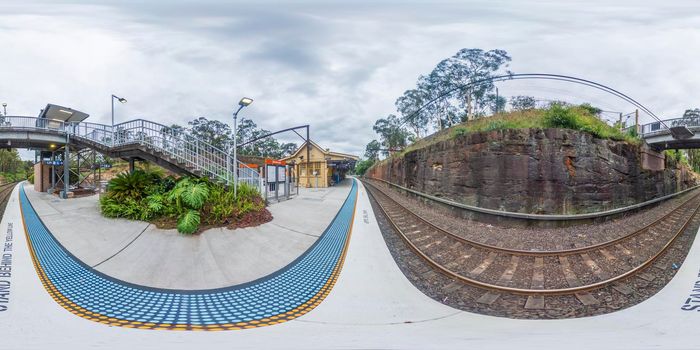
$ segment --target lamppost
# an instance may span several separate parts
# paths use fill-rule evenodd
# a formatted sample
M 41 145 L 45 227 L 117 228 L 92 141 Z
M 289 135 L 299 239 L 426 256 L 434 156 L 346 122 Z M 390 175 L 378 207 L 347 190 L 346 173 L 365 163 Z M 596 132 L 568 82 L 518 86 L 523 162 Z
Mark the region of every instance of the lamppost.
M 2 103 L 4 113 L 2 114 L 5 116 L 7 116 L 6 107 L 7 107 L 7 103 Z
M 496 99 L 495 104 L 496 114 L 498 114 L 499 110 L 499 91 L 497 87 L 495 88 L 496 92 Z
M 234 198 L 238 197 L 237 196 L 237 174 L 238 170 L 237 159 L 237 116 L 240 111 L 245 107 L 253 103 L 253 99 L 247 97 L 243 97 L 239 102 L 239 107 L 233 114 L 234 123 L 233 134 L 234 141 L 233 150 L 233 168 L 234 166 L 233 172 L 234 176 L 233 180 L 234 182 L 233 186 L 234 190 Z
M 114 124 L 115 126 L 114 119 L 114 100 L 116 99 L 121 103 L 125 103 L 128 101 L 124 98 L 122 98 L 112 94 L 111 97 L 111 115 L 112 135 L 112 143 L 113 145 L 115 141 L 114 138 L 115 133 L 114 130 Z

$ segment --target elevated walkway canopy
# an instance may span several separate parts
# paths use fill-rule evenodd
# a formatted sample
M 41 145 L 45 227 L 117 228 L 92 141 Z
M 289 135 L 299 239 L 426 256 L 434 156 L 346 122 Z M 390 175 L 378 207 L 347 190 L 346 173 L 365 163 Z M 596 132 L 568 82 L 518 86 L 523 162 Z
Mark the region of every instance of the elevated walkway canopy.
M 72 108 L 65 107 L 58 105 L 52 104 L 48 104 L 41 112 L 39 116 L 40 119 L 45 119 L 57 121 L 60 121 L 64 123 L 78 123 L 83 121 L 89 117 L 89 115 L 83 112 L 71 109 Z

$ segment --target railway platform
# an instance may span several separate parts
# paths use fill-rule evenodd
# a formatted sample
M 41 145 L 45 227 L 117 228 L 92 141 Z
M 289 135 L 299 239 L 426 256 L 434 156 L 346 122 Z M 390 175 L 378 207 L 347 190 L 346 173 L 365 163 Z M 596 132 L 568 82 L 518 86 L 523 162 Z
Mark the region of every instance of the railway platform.
M 696 349 L 695 330 L 699 315 L 694 306 L 699 300 L 693 296 L 700 269 L 700 245 L 695 243 L 675 278 L 657 295 L 639 305 L 614 313 L 587 318 L 558 320 L 518 320 L 478 315 L 456 310 L 431 299 L 413 287 L 396 265 L 382 237 L 364 187 L 358 181 L 332 223 L 348 221 L 351 225 L 339 227 L 339 232 L 346 230 L 347 236 L 332 236 L 344 244 L 335 278 L 322 301 L 307 312 L 286 322 L 257 328 L 215 332 L 176 332 L 169 330 L 145 330 L 106 325 L 84 317 L 78 317 L 64 305 L 58 303 L 45 288 L 47 281 L 41 269 L 35 270 L 33 262 L 41 251 L 37 245 L 45 236 L 38 235 L 40 225 L 31 220 L 18 186 L 12 196 L 0 226 L 5 242 L 11 243 L 11 276 L 0 276 L 0 288 L 5 288 L 3 280 L 10 283 L 0 296 L 0 305 L 7 308 L 0 312 L 0 348 L 15 349 L 80 348 L 152 348 L 187 349 L 197 346 L 215 349 L 226 348 L 368 349 L 373 348 L 402 349 L 450 349 L 455 348 L 522 349 L 565 348 L 572 349 L 653 349 Z M 119 300 L 119 293 L 102 297 Z M 28 222 L 29 232 L 25 235 L 23 222 Z M 314 274 L 309 272 L 303 279 L 312 279 Z M 61 287 L 60 277 L 52 282 Z M 321 239 L 329 238 L 327 229 Z M 86 274 L 85 287 L 89 285 Z
M 26 184 L 24 190 L 30 202 L 43 222 L 58 241 L 80 260 L 98 271 L 127 282 L 151 287 L 189 290 L 218 288 L 244 283 L 272 273 L 280 269 L 298 257 L 316 241 L 337 212 L 350 191 L 350 183 L 346 182 L 340 186 L 326 189 L 303 189 L 296 200 L 276 203 L 268 207 L 274 218 L 271 222 L 255 227 L 232 230 L 221 228 L 208 229 L 198 235 L 184 236 L 173 229 L 168 230 L 160 229 L 147 222 L 105 218 L 100 214 L 98 196 L 62 200 L 52 195 L 35 191 Z

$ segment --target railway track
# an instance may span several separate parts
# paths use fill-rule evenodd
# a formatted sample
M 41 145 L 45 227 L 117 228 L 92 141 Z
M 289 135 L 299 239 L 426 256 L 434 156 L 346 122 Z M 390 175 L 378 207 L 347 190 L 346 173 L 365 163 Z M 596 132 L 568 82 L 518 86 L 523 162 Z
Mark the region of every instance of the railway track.
M 17 184 L 21 182 L 22 181 L 17 181 L 19 182 L 14 182 L 2 184 L 0 184 L 0 209 L 4 211 L 4 209 L 14 188 Z
M 2 218 L 2 216 L 9 201 L 9 199 L 15 186 L 21 182 L 14 182 L 10 183 L 0 184 L 0 218 Z
M 681 204 L 656 220 L 642 227 L 615 239 L 570 249 L 544 250 L 522 250 L 505 248 L 474 241 L 450 232 L 421 217 L 394 200 L 380 189 L 365 181 L 368 191 L 390 224 L 410 249 L 431 266 L 451 278 L 466 284 L 487 290 L 477 302 L 488 304 L 495 302 L 503 293 L 527 296 L 526 309 L 544 309 L 544 298 L 551 296 L 574 295 L 584 306 L 599 303 L 590 291 L 609 286 L 624 294 L 632 293 L 624 282 L 635 276 L 645 279 L 654 279 L 645 270 L 667 251 L 692 222 L 700 209 L 700 193 L 691 196 Z

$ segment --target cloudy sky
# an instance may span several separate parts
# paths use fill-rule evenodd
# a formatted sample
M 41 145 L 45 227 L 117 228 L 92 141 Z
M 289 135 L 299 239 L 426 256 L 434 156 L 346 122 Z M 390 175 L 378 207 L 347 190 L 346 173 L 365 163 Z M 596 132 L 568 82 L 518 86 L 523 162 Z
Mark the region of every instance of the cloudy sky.
M 117 122 L 139 117 L 166 123 L 181 123 L 199 116 L 228 122 L 240 96 L 251 96 L 256 102 L 240 115 L 254 120 L 259 126 L 272 130 L 310 123 L 312 138 L 327 148 L 362 155 L 366 143 L 374 138 L 373 121 L 394 111 L 394 100 L 439 62 L 462 48 L 505 49 L 513 58 L 509 69 L 517 73 L 559 73 L 594 80 L 625 92 L 661 116 L 677 117 L 687 108 L 700 106 L 699 74 L 700 70 L 700 1 L 496 1 L 254 1 L 172 0 L 68 1 L 0 0 L 0 102 L 8 102 L 8 115 L 36 115 L 46 103 L 56 103 L 89 113 L 91 122 L 109 123 L 111 93 L 128 98 L 127 104 L 117 106 Z M 528 94 L 541 98 L 591 102 L 607 110 L 629 112 L 633 107 L 588 88 L 558 83 L 530 82 L 505 82 L 501 88 L 504 94 Z

